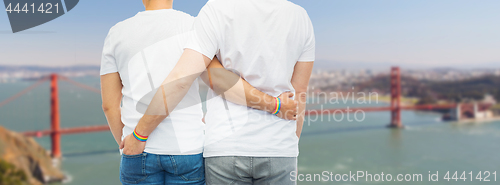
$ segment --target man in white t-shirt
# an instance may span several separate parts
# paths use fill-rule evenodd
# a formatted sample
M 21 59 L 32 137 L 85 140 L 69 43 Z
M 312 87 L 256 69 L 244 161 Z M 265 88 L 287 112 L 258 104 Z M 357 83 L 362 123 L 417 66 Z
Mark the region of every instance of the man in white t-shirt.
M 101 77 L 103 108 L 116 141 L 120 143 L 124 136 L 131 134 L 143 114 L 137 111 L 137 107 L 148 106 L 139 100 L 145 95 L 159 87 L 163 80 L 174 67 L 182 52 L 190 30 L 194 21 L 194 17 L 179 11 L 173 10 L 165 0 L 163 6 L 153 6 L 145 3 L 146 11 L 140 12 L 133 17 L 119 23 L 111 28 L 105 41 L 101 66 Z M 187 107 L 173 113 L 169 118 L 164 120 L 149 136 L 143 153 L 135 155 L 122 155 L 120 167 L 120 181 L 124 184 L 177 184 L 183 182 L 191 184 L 204 184 L 204 168 L 202 155 L 204 139 L 204 125 L 202 121 L 203 115 L 197 81 L 189 87 L 189 91 L 179 104 Z M 173 168 L 177 169 L 174 174 Z
M 294 92 L 299 100 L 299 118 L 295 121 L 285 120 L 275 117 L 268 116 L 265 112 L 229 103 L 230 119 L 218 112 L 225 111 L 222 99 L 218 96 L 207 102 L 207 106 L 204 156 L 206 161 L 206 179 L 208 184 L 295 184 L 291 179 L 291 173 L 297 169 L 298 143 L 303 121 L 305 105 L 305 94 L 315 58 L 315 41 L 313 27 L 306 11 L 301 7 L 285 0 L 212 0 L 205 5 L 200 12 L 195 23 L 196 38 L 185 47 L 209 57 L 215 53 L 224 67 L 237 72 L 250 84 L 265 93 L 275 96 L 287 91 Z M 235 132 L 229 126 L 231 121 L 235 127 Z
M 101 83 L 103 106 L 104 111 L 114 137 L 119 145 L 123 137 L 132 133 L 136 140 L 146 141 L 142 153 L 130 154 L 127 150 L 123 152 L 120 168 L 120 179 L 123 184 L 204 184 L 204 167 L 202 154 L 204 141 L 204 124 L 202 120 L 203 116 L 197 81 L 188 87 L 186 95 L 179 103 L 178 108 L 159 124 L 147 137 L 135 132 L 134 129 L 142 116 L 141 109 L 147 108 L 149 102 L 140 100 L 151 91 L 155 92 L 176 64 L 191 33 L 194 17 L 179 11 L 172 10 L 172 0 L 144 0 L 146 11 L 140 12 L 133 17 L 119 23 L 110 29 L 104 45 L 101 66 Z M 246 87 L 247 92 L 252 91 L 252 99 L 265 99 L 269 102 L 247 103 L 251 107 L 271 112 L 275 105 L 269 100 L 274 98 L 255 89 L 237 76 L 230 76 L 231 82 L 225 82 L 229 78 L 221 79 L 219 74 L 233 73 L 224 70 L 213 69 L 212 81 L 211 86 L 216 89 L 229 92 L 225 83 L 239 83 Z M 293 110 L 294 102 L 286 97 L 282 97 L 286 101 L 283 106 L 284 110 Z M 230 94 L 226 97 L 238 103 L 239 95 L 233 92 L 234 96 Z M 218 68 L 219 63 L 215 58 L 211 68 Z M 291 119 L 290 115 L 281 114 L 279 116 Z
M 207 107 L 204 156 L 206 157 L 206 176 L 208 184 L 295 184 L 291 179 L 291 173 L 297 169 L 298 143 L 303 123 L 307 87 L 315 57 L 315 41 L 312 23 L 304 9 L 286 0 L 212 0 L 207 3 L 200 12 L 194 26 L 195 33 L 176 66 L 167 77 L 151 102 L 146 113 L 139 122 L 136 128 L 138 132 L 147 135 L 157 126 L 159 122 L 167 117 L 186 93 L 187 89 L 211 61 L 214 54 L 218 57 L 224 67 L 240 75 L 250 84 L 265 93 L 275 96 L 288 91 L 295 93 L 295 97 L 299 102 L 299 113 L 296 121 L 290 121 L 270 116 L 265 112 L 248 108 L 244 106 L 225 102 L 218 96 L 211 94 L 214 98 L 207 102 Z M 140 153 L 143 149 L 143 144 L 128 136 L 125 140 L 125 148 L 131 153 Z

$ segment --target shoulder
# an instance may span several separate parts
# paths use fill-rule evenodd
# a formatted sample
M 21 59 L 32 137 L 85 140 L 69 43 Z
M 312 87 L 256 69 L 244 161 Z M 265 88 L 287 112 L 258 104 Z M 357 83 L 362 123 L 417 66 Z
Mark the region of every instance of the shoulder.
M 289 1 L 285 1 L 284 3 L 285 5 L 289 10 L 294 12 L 295 13 L 299 13 L 299 14 L 307 16 L 307 11 L 301 6 Z
M 209 0 L 202 9 L 220 10 L 230 8 L 232 7 L 240 1 L 238 0 Z
M 208 0 L 206 4 L 204 5 L 207 6 L 215 6 L 213 5 L 217 6 L 219 4 L 223 4 L 225 0 Z
M 121 31 L 119 30 L 127 29 L 127 26 L 135 24 L 135 23 L 137 20 L 136 16 L 134 16 L 124 20 L 117 23 L 109 29 L 108 36 L 113 34 L 114 33 Z
M 294 15 L 295 19 L 300 22 L 298 23 L 305 25 L 309 25 L 306 27 L 312 28 L 312 22 L 310 18 L 306 9 L 299 5 L 293 3 L 289 1 L 286 1 L 286 7 L 291 15 Z
M 190 22 L 194 22 L 195 18 L 194 16 L 193 18 L 193 16 L 182 11 L 176 10 L 174 10 L 175 17 L 183 21 Z

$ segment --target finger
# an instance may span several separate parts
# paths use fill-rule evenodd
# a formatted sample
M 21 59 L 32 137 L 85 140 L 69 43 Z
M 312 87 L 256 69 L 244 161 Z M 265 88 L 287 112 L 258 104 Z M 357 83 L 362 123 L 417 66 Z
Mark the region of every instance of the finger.
M 283 92 L 285 93 L 280 94 L 280 97 L 291 97 L 290 94 L 292 93 L 288 92 Z M 292 95 L 293 97 L 293 94 Z
M 119 149 L 123 149 L 125 144 L 125 139 L 123 139 L 120 144 Z

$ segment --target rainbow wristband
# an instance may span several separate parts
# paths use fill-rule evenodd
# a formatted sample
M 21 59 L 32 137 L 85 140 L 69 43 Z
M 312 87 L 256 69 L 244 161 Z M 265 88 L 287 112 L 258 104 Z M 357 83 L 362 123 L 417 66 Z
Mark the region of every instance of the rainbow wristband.
M 271 114 L 277 115 L 279 113 L 281 106 L 281 102 L 280 98 L 276 97 L 275 96 L 276 102 L 276 108 L 274 112 Z
M 132 133 L 134 137 L 138 140 L 142 142 L 146 142 L 148 138 L 148 136 L 143 136 L 138 134 L 135 130 L 135 128 L 133 132 L 134 133 Z

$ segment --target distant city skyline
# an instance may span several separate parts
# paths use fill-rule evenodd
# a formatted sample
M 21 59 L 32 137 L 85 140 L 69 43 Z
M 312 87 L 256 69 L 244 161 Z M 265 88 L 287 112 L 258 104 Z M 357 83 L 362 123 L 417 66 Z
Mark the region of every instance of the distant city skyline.
M 317 59 L 316 66 L 323 68 L 385 68 L 392 65 L 397 65 L 408 68 L 430 68 L 443 67 L 466 68 L 500 68 L 500 25 L 498 21 L 500 17 L 500 1 L 496 0 L 471 1 L 467 0 L 415 0 L 411 1 L 389 0 L 290 0 L 307 10 L 314 24 L 317 42 Z M 0 13 L 0 65 L 72 66 L 77 65 L 99 65 L 103 43 L 109 29 L 118 22 L 133 16 L 144 9 L 141 1 L 127 1 L 113 0 L 101 1 L 89 0 L 81 2 L 71 11 L 59 18 L 43 25 L 23 32 L 12 34 L 6 13 Z M 174 4 L 174 8 L 195 16 L 207 0 L 194 0 L 186 1 L 176 0 Z

